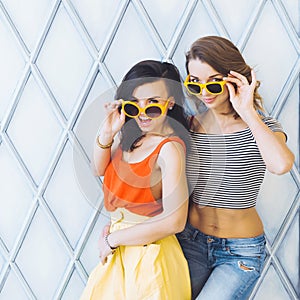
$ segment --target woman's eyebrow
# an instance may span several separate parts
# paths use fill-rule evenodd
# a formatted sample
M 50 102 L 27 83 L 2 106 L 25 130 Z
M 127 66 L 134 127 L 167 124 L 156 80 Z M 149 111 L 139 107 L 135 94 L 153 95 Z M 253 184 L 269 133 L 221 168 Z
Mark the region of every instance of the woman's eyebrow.
M 208 77 L 209 78 L 213 78 L 217 76 L 222 76 L 223 78 L 223 75 L 219 73 L 215 74 L 214 74 Z M 196 76 L 190 74 L 190 78 L 191 78 L 199 80 L 200 79 Z
M 224 75 L 220 73 L 216 73 L 218 74 L 215 74 L 209 77 L 210 78 L 211 78 L 215 77 L 220 76 L 224 77 Z
M 132 96 L 132 99 L 135 100 L 155 100 L 164 99 L 160 96 L 152 96 L 144 98 L 141 99 L 136 97 Z

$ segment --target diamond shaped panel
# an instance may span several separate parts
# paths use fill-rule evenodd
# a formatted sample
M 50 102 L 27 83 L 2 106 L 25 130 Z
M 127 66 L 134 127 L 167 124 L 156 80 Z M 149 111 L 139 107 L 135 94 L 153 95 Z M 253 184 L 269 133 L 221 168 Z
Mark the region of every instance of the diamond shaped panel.
M 30 50 L 33 50 L 34 46 L 38 41 L 39 37 L 42 33 L 42 30 L 47 20 L 48 16 L 53 4 L 53 1 L 43 0 L 36 1 L 36 0 L 19 1 L 13 0 L 3 0 L 2 2 L 5 6 L 14 23 L 21 35 L 25 43 Z
M 40 70 L 56 99 L 59 103 L 65 116 L 69 117 L 91 68 L 93 61 L 85 46 L 85 45 L 69 17 L 63 5 L 60 5 L 59 9 L 48 34 L 39 56 L 37 60 L 37 64 Z
M 98 244 L 99 235 L 101 234 L 102 230 L 103 227 L 109 223 L 109 219 L 106 212 L 100 214 L 98 219 L 92 231 L 86 244 L 83 252 L 81 255 L 80 260 L 82 263 L 86 271 L 89 273 L 95 268 L 98 263 L 100 263 L 99 259 Z
M 35 182 L 40 183 L 45 173 L 51 158 L 56 147 L 62 130 L 54 113 L 53 109 L 38 87 L 35 80 L 30 76 L 7 131 L 8 134 L 32 175 Z
M 186 77 L 185 62 L 185 54 L 189 49 L 190 45 L 197 39 L 205 35 L 217 35 L 217 30 L 214 24 L 214 22 L 210 17 L 202 2 L 197 2 L 197 5 L 190 8 L 192 14 L 188 20 L 188 24 L 184 30 L 183 34 L 174 53 L 173 60 L 176 65 L 179 69 L 182 75 L 182 77 Z
M 2 14 L 0 14 L 0 45 L 6 45 L 1 49 L 0 62 L 1 67 L 0 78 L 1 85 L 0 94 L 0 121 L 1 121 L 10 103 L 14 91 L 25 64 L 24 58 L 22 57 L 20 49 L 18 49 L 19 46 L 13 36 L 9 30 L 5 25 L 5 21 Z
M 294 200 L 298 191 L 298 187 L 292 179 L 290 173 L 280 176 L 271 174 L 267 172 L 258 200 L 257 208 L 264 222 L 265 231 L 267 235 L 268 240 L 273 243 L 276 236 L 282 224 L 282 223 L 288 212 L 290 207 Z M 270 215 L 270 209 L 271 208 L 272 212 Z
M 291 299 L 288 294 L 275 271 L 273 266 L 271 266 L 266 274 L 258 292 L 255 297 L 255 300 L 266 300 L 266 296 L 264 295 L 268 295 L 268 299 L 277 300 L 285 300 Z
M 71 277 L 64 293 L 62 297 L 61 296 L 61 300 L 78 299 L 79 299 L 83 289 L 84 289 L 84 285 L 80 277 L 76 271 L 74 271 Z
M 248 24 L 251 18 L 259 5 L 259 1 L 253 0 L 248 1 L 232 0 L 230 2 L 230 6 L 235 9 L 233 11 L 240 12 L 233 15 L 228 13 L 228 2 L 224 1 L 212 0 L 213 7 L 222 21 L 227 32 L 228 32 L 231 39 L 235 44 L 239 41 L 239 39 L 245 32 Z
M 187 0 L 177 0 L 167 1 L 163 7 L 160 0 L 141 0 L 146 10 L 149 15 L 151 20 L 156 28 L 158 33 L 159 33 L 165 46 L 169 45 L 171 39 L 173 35 L 177 25 L 181 18 L 186 6 L 188 2 Z
M 105 117 L 104 104 L 113 100 L 114 99 L 115 89 L 111 88 L 100 94 L 94 99 L 88 103 L 85 104 L 84 109 L 76 123 L 75 128 L 74 126 L 74 131 L 82 146 L 86 152 L 90 160 L 92 160 L 93 149 L 95 138 L 102 123 Z
M 140 20 L 139 16 L 130 3 L 125 13 L 117 33 L 109 49 L 104 61 L 115 81 L 115 82 L 119 83 L 124 75 L 131 67 L 133 65 L 139 61 L 145 59 L 152 59 L 161 57 L 161 55 L 156 48 L 155 43 L 150 37 L 148 33 L 146 32 L 143 24 Z
M 288 13 L 289 16 L 292 22 L 293 22 L 294 28 L 299 29 L 300 20 L 299 15 L 299 1 L 297 0 L 290 0 L 288 1 L 284 1 L 284 7 Z
M 83 1 L 77 0 L 72 0 L 73 3 L 77 11 L 98 49 L 102 48 L 104 41 L 108 38 L 107 34 L 112 28 L 117 15 L 117 11 L 122 4 L 122 2 L 117 0 L 103 1 L 87 0 Z
M 297 124 L 300 124 L 300 118 L 299 120 L 300 112 L 300 105 L 294 106 L 299 100 L 299 85 L 300 83 L 298 78 L 295 83 L 289 96 L 279 116 L 279 120 L 287 133 L 287 139 L 288 137 L 287 143 L 295 155 L 296 157 L 296 165 L 300 171 L 300 162 L 299 153 L 300 149 L 299 148 L 300 142 L 299 140 L 300 136 L 299 127 L 297 127 Z
M 13 271 L 10 271 L 10 272 L 4 286 L 2 290 L 1 289 L 0 298 L 1 300 L 14 299 L 27 299 L 29 298 L 25 292 L 19 281 L 17 277 Z
M 277 98 L 286 79 L 290 73 L 298 58 L 298 54 L 285 30 L 281 20 L 271 2 L 269 0 L 264 7 L 258 20 L 257 25 L 251 33 L 251 35 L 247 43 L 244 53 L 245 58 L 249 65 L 252 66 L 257 73 L 257 77 L 261 82 L 260 91 L 264 98 L 265 105 L 268 111 L 271 112 Z M 270 71 L 277 76 L 270 76 Z
M 8 249 L 12 248 L 21 228 L 33 200 L 33 193 L 30 189 L 25 179 L 13 158 L 8 151 L 4 144 L 0 149 L 0 172 L 1 192 L 0 203 L 1 207 L 0 214 L 0 234 L 3 241 Z
M 57 287 L 58 286 L 66 268 L 69 258 L 61 241 L 57 238 L 57 234 L 53 229 L 49 220 L 43 211 L 39 208 L 35 215 L 16 260 L 17 265 L 38 299 L 52 299 Z
M 44 196 L 49 206 L 63 230 L 73 248 L 75 247 L 82 233 L 85 224 L 88 220 L 91 213 L 91 207 L 88 202 L 80 191 L 74 174 L 72 156 L 72 149 L 69 143 L 68 143 L 64 150 L 52 177 L 45 192 Z M 60 189 L 63 184 L 64 188 Z M 64 209 L 60 208 L 64 207 Z
M 300 296 L 300 292 L 298 288 L 300 284 L 300 275 L 299 271 L 296 267 L 299 263 L 299 253 L 300 247 L 299 249 L 300 242 L 299 238 L 300 234 L 299 229 L 299 213 L 294 219 L 289 229 L 284 238 L 277 253 L 277 255 L 284 268 L 289 279 L 292 283 L 296 291 L 298 290 L 298 296 Z

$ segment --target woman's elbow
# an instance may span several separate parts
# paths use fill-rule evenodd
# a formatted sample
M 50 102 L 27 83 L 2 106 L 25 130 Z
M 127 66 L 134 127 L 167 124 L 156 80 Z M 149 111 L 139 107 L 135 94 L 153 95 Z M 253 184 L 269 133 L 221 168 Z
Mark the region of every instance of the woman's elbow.
M 94 172 L 94 176 L 97 177 L 99 177 L 104 176 L 104 172 L 101 172 L 97 170 Z
M 175 213 L 173 217 L 173 224 L 174 232 L 175 234 L 183 231 L 185 227 L 187 221 L 188 213 L 188 197 L 185 202 L 181 206 Z
M 276 167 L 274 166 L 269 167 L 268 170 L 269 171 L 274 174 L 278 175 L 282 175 L 288 172 L 292 169 L 294 162 L 295 158 L 294 154 L 291 153 L 287 159 L 285 159 L 279 163 L 278 163 Z
M 104 171 L 106 171 L 101 169 L 103 168 L 96 167 L 95 164 L 91 164 L 91 167 L 93 175 L 96 177 L 104 176 Z
M 175 234 L 183 231 L 185 227 L 186 223 L 187 222 L 180 222 L 182 223 L 177 226 L 177 230 L 176 230 Z
M 174 219 L 172 226 L 173 232 L 171 233 L 175 234 L 180 232 L 184 230 L 186 223 L 186 218 L 180 217 L 178 217 L 178 219 L 177 217 L 175 221 Z

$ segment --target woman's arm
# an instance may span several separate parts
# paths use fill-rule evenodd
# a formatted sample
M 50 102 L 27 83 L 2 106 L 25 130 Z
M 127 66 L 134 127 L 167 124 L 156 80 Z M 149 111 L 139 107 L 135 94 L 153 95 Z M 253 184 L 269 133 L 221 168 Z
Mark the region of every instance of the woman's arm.
M 115 143 L 110 146 L 105 147 L 101 147 L 101 146 L 110 145 L 110 143 L 114 143 L 114 135 L 110 133 L 106 134 L 104 132 L 103 134 L 101 129 L 99 130 L 101 130 L 100 134 L 96 137 L 96 139 L 94 143 L 94 152 L 93 150 L 94 158 L 94 162 L 95 176 L 103 176 L 106 169 L 111 159 L 112 153 L 114 152 L 115 148 Z
M 185 152 L 182 146 L 176 142 L 168 142 L 163 146 L 159 155 L 158 161 L 162 174 L 162 185 L 163 195 L 162 199 L 163 203 L 163 213 L 151 218 L 144 222 L 131 227 L 110 233 L 108 237 L 109 246 L 116 247 L 122 245 L 143 245 L 151 243 L 183 230 L 187 219 L 188 203 L 188 190 L 185 172 Z M 105 260 L 106 256 L 111 253 L 110 249 L 103 247 L 100 253 L 101 258 Z
M 247 123 L 254 137 L 266 166 L 268 171 L 278 175 L 283 174 L 287 172 L 292 168 L 294 161 L 294 155 L 286 145 L 286 136 L 281 132 L 274 132 L 265 124 L 257 113 L 247 116 Z
M 254 71 L 251 71 L 252 80 L 251 84 L 249 84 L 246 77 L 236 72 L 231 71 L 229 76 L 225 78 L 228 82 L 227 86 L 230 94 L 230 100 L 235 110 L 251 130 L 259 149 L 268 171 L 275 174 L 283 174 L 287 172 L 292 168 L 294 161 L 294 155 L 286 145 L 285 136 L 282 132 L 273 132 L 262 120 L 255 110 L 253 104 L 253 94 L 257 83 Z M 231 83 L 235 83 L 237 87 L 237 92 L 234 88 Z
M 105 117 L 102 123 L 95 141 L 94 146 L 94 167 L 96 176 L 103 176 L 106 169 L 111 159 L 112 151 L 116 148 L 116 144 L 113 145 L 115 135 L 119 132 L 125 121 L 125 116 L 123 112 L 119 113 L 118 108 L 121 103 L 119 99 L 110 103 L 106 103 L 104 107 L 106 112 Z M 115 146 L 112 148 L 111 146 Z

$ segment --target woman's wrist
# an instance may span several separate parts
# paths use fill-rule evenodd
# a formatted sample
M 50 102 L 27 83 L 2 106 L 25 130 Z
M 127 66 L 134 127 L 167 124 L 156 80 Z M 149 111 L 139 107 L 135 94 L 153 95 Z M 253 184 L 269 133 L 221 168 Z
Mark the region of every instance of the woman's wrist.
M 111 249 L 112 253 L 119 247 L 115 246 L 112 245 L 110 239 L 109 241 L 109 237 L 112 235 L 109 233 L 104 236 L 104 240 L 107 246 Z
M 114 141 L 114 138 L 109 139 L 108 138 L 109 142 L 102 143 L 99 138 L 101 137 L 99 136 L 97 136 L 96 140 L 97 146 L 101 148 L 102 149 L 106 149 L 111 148 L 112 145 Z
M 103 129 L 97 134 L 96 141 L 97 146 L 103 149 L 107 149 L 111 147 L 114 141 L 114 135 L 111 131 L 107 132 L 103 131 Z
M 239 114 L 242 119 L 246 124 L 247 122 L 247 125 L 251 125 L 253 123 L 257 122 L 258 119 L 259 121 L 259 116 L 256 110 L 255 109 L 251 109 L 247 111 L 245 111 Z

